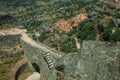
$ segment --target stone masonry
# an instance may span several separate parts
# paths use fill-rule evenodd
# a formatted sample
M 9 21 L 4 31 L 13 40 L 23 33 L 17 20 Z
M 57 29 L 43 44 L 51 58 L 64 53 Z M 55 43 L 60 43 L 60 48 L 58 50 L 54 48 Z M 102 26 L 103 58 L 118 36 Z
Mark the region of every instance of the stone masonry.
M 25 34 L 23 34 L 21 39 L 24 50 L 25 56 L 30 66 L 33 70 L 38 72 L 43 76 L 45 80 L 120 80 L 120 45 L 107 43 L 98 41 L 99 42 L 93 41 L 84 41 L 79 52 L 73 53 L 68 53 L 66 54 L 52 50 L 52 49 L 40 43 L 36 42 L 30 38 Z

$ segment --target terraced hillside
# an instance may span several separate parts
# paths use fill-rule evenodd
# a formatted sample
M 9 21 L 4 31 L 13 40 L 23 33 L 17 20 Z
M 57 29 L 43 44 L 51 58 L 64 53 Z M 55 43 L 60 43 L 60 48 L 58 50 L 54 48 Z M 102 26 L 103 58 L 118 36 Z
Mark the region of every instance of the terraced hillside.
M 119 33 L 119 29 L 116 27 L 119 27 L 120 23 L 120 6 L 119 6 L 120 1 L 110 0 L 105 1 L 101 0 L 25 0 L 1 0 L 0 3 L 0 5 L 3 7 L 0 7 L 1 13 L 0 11 L 1 16 L 7 14 L 11 15 L 17 18 L 20 23 L 18 24 L 24 26 L 24 28 L 28 29 L 28 33 L 29 31 L 32 35 L 30 36 L 35 40 L 36 40 L 40 41 L 49 46 L 58 50 L 67 52 L 76 51 L 77 51 L 75 43 L 76 43 L 75 38 L 77 37 L 78 40 L 77 41 L 81 42 L 84 40 L 95 40 L 110 41 L 115 42 L 120 40 L 119 38 L 117 39 L 112 36 L 115 36 Z M 81 17 L 79 14 L 86 14 L 86 18 L 87 17 L 85 21 L 80 21 Z M 113 30 L 117 30 L 116 34 L 114 34 L 112 35 L 112 31 L 115 31 Z M 67 42 L 68 43 L 67 46 L 63 45 L 63 44 Z M 68 48 L 76 48 L 72 50 L 68 50 Z M 62 24 L 61 26 L 61 21 L 63 21 Z M 68 47 L 67 49 L 63 47 Z M 119 5 L 115 5 L 116 4 L 117 4 Z

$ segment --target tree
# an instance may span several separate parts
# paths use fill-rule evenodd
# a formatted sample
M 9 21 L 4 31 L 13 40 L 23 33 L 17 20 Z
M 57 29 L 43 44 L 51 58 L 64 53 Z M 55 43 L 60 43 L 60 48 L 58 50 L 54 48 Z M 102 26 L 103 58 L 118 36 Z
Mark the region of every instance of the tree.
M 68 41 L 67 41 L 63 43 L 61 43 L 61 51 L 69 53 L 70 52 L 76 52 L 77 50 L 75 43 L 76 45 L 76 43 L 74 38 L 70 39 L 72 38 L 69 38 Z
M 120 41 L 120 30 L 119 29 L 115 31 L 110 37 L 110 42 L 115 42 Z
M 72 35 L 76 34 L 77 30 L 75 27 L 74 29 L 73 29 L 69 32 L 67 34 L 68 36 L 72 36 Z
M 87 40 L 85 39 L 90 40 L 95 40 L 96 32 L 96 30 L 94 28 L 95 23 L 94 22 L 90 22 L 88 23 L 84 23 L 83 25 L 83 22 L 81 28 L 79 28 L 78 33 L 78 38 L 82 39 L 83 40 Z
M 104 32 L 102 33 L 101 40 L 106 41 L 110 41 L 110 35 L 112 34 L 112 30 L 110 28 L 106 28 Z
M 99 34 L 103 33 L 104 32 L 104 28 L 102 24 L 98 24 L 97 29 L 98 27 Z
M 41 33 L 41 34 L 38 39 L 39 39 L 40 42 L 43 42 L 47 37 L 48 36 L 44 33 Z

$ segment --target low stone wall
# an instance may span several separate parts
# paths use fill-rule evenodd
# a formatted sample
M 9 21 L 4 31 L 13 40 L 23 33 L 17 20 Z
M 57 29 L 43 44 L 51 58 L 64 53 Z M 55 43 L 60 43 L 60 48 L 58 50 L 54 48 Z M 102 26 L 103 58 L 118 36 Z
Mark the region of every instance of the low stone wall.
M 22 52 L 23 54 L 23 50 L 21 46 L 21 41 L 20 40 L 21 34 L 19 33 L 14 33 L 14 29 L 12 32 L 11 30 L 12 34 L 8 32 L 10 31 L 8 30 L 0 30 L 0 60 L 6 59 L 8 57 L 12 57 L 19 56 Z
M 17 35 L 0 35 L 0 50 L 3 49 L 8 49 L 15 46 L 20 44 L 20 34 L 15 34 Z

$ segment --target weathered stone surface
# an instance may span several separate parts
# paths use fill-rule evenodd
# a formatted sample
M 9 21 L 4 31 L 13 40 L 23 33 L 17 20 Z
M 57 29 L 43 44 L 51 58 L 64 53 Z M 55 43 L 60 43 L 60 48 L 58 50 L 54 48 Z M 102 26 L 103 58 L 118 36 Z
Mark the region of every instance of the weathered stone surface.
M 99 42 L 89 41 L 88 42 L 84 42 L 81 50 L 80 53 L 70 54 L 66 57 L 64 61 L 65 67 L 65 80 L 119 80 L 120 78 L 120 47 L 116 46 L 118 45 L 107 44 L 103 42 Z
M 28 62 L 28 63 L 33 70 L 38 72 L 42 74 L 41 75 L 46 79 L 44 80 L 56 80 L 56 71 L 54 67 L 56 62 L 55 60 L 58 60 L 56 59 L 61 57 L 61 55 L 59 54 L 57 54 L 57 52 L 53 50 L 48 47 L 45 47 L 45 45 L 43 45 L 34 41 L 29 37 L 27 36 L 29 35 L 23 34 L 22 35 L 22 39 L 21 37 L 23 47 L 24 49 L 25 56 Z
M 32 69 L 34 69 L 33 65 L 31 64 L 35 63 L 38 66 L 40 70 L 39 71 L 43 76 L 45 79 L 46 80 L 119 80 L 120 78 L 120 48 L 119 44 L 108 44 L 104 42 L 88 41 L 83 42 L 83 44 L 80 51 L 75 53 L 70 53 L 66 55 L 62 55 L 62 53 L 55 51 L 48 47 L 34 41 L 27 36 L 24 36 L 23 34 L 22 43 L 24 50 L 26 59 L 27 57 L 28 62 Z M 45 53 L 49 53 L 49 56 L 52 61 L 53 59 L 53 62 L 54 66 L 52 70 L 49 68 L 49 64 L 44 54 L 47 54 Z M 60 72 L 59 76 L 58 73 L 56 72 Z M 60 78 L 61 77 L 63 78 Z

